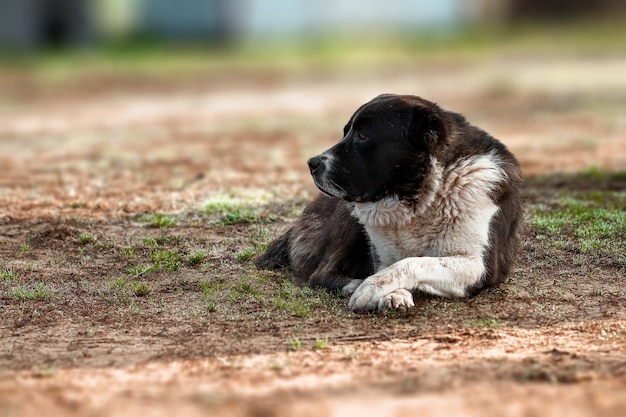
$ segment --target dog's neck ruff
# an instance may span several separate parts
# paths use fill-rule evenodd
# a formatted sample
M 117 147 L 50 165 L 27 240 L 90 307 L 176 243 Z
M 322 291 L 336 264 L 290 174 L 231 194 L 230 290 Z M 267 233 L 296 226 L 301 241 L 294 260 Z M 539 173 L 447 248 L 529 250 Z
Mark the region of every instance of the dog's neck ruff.
M 442 166 L 435 157 L 431 156 L 429 171 L 423 182 L 414 204 L 416 214 L 420 215 L 426 212 L 428 208 L 432 205 L 438 192 L 442 186 L 444 173 L 444 170 Z
M 431 156 L 431 162 L 428 176 L 424 179 L 421 189 L 414 199 L 406 201 L 398 199 L 398 196 L 388 196 L 374 202 L 356 202 L 351 213 L 364 225 L 372 227 L 384 228 L 392 226 L 399 227 L 404 226 L 410 223 L 412 218 L 418 215 L 424 214 L 434 201 L 438 191 L 441 187 L 443 179 L 443 169 L 435 158 Z
M 353 216 L 357 218 L 361 224 L 373 227 L 379 227 L 400 226 L 409 224 L 414 214 L 414 210 L 411 206 L 404 203 L 394 196 L 390 196 L 375 202 L 371 202 L 355 203 L 352 212 Z

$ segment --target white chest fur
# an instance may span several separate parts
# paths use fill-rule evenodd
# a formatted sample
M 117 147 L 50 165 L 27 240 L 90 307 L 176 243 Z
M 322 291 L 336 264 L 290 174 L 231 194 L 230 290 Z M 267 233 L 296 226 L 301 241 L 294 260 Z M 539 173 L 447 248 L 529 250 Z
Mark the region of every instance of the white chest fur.
M 364 225 L 378 258 L 377 271 L 407 257 L 482 256 L 489 244 L 489 229 L 491 220 L 499 208 L 493 201 L 490 194 L 505 175 L 496 156 L 488 154 L 463 159 L 443 169 L 435 159 L 431 160 L 431 175 L 426 179 L 417 206 L 412 206 L 391 197 L 372 203 L 356 203 L 352 214 Z

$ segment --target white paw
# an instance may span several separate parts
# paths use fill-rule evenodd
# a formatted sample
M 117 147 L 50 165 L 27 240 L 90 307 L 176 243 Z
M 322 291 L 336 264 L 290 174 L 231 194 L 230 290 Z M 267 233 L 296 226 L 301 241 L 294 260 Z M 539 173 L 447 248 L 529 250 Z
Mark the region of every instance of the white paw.
M 342 290 L 346 295 L 350 295 L 353 294 L 363 281 L 364 280 L 358 279 L 352 279 L 349 283 L 342 288 Z
M 370 311 L 380 311 L 384 306 L 384 297 L 386 294 L 370 279 L 365 279 L 350 298 L 349 305 L 350 310 L 357 313 L 364 313 Z
M 384 308 L 393 308 L 391 309 L 408 308 L 415 306 L 413 299 L 412 293 L 404 288 L 400 288 L 389 293 L 385 296 L 383 300 Z
M 372 280 L 367 278 L 356 290 L 349 301 L 349 308 L 354 312 L 359 313 L 363 313 L 371 311 L 381 311 L 385 308 L 397 309 L 402 308 L 410 308 L 415 306 L 411 292 L 403 288 L 399 288 L 387 293 Z

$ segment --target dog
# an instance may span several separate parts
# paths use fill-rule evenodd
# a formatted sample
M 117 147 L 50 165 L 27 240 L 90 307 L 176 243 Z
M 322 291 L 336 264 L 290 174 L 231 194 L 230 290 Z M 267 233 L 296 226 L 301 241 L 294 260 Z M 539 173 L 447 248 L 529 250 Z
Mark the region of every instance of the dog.
M 501 283 L 510 271 L 518 249 L 521 206 L 522 173 L 516 158 L 501 142 L 471 124 L 460 114 L 445 110 L 436 104 L 417 96 L 384 94 L 377 97 L 357 109 L 344 128 L 343 137 L 336 145 L 307 161 L 314 183 L 321 192 L 304 210 L 301 216 L 287 232 L 269 244 L 266 252 L 256 260 L 257 267 L 265 269 L 289 268 L 299 283 L 352 295 L 347 306 L 356 313 L 414 307 L 413 294 L 418 291 L 448 298 L 473 297 L 485 288 Z

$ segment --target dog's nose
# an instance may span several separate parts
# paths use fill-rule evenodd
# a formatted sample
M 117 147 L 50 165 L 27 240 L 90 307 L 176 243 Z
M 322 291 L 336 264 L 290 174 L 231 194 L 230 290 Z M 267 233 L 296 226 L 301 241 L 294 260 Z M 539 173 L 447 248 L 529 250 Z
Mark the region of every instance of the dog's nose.
M 320 166 L 325 159 L 327 159 L 325 156 L 321 155 L 320 156 L 316 156 L 311 158 L 307 161 L 309 168 L 312 174 L 319 166 Z

